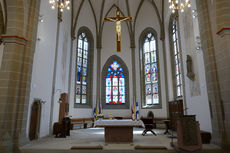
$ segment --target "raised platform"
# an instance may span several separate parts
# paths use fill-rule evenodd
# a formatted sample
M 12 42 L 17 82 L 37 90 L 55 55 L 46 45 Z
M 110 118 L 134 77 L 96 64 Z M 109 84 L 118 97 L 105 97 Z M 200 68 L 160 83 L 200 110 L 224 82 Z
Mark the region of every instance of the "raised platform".
M 28 144 L 20 148 L 22 153 L 176 153 L 170 145 L 171 139 L 168 138 L 167 135 L 164 135 L 164 129 L 159 129 L 153 130 L 156 132 L 157 136 L 152 135 L 147 133 L 146 136 L 142 136 L 143 128 L 134 128 L 134 134 L 133 143 L 105 143 L 104 136 L 104 128 L 90 128 L 86 129 L 75 130 L 71 131 L 71 136 L 64 138 L 53 138 L 55 136 L 42 138 L 36 141 L 32 141 Z M 220 153 L 220 149 L 216 146 L 211 144 L 204 144 L 202 153 Z

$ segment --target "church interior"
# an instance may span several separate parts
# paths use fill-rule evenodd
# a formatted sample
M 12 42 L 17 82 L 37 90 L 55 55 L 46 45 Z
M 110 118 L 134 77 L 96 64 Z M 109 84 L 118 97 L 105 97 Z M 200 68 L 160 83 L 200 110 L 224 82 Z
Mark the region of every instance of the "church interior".
M 64 0 L 0 0 L 0 153 L 23 153 L 58 152 L 62 153 L 73 152 L 117 152 L 172 153 L 176 152 L 187 153 L 193 152 L 200 153 L 230 153 L 230 33 L 230 0 L 224 0 Z

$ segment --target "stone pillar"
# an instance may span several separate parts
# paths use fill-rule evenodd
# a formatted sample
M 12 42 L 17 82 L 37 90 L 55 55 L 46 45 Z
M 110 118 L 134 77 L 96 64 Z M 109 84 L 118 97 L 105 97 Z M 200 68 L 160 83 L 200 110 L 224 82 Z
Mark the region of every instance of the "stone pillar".
M 30 89 L 31 74 L 32 72 L 33 57 L 35 49 L 36 37 L 37 31 L 38 13 L 40 4 L 40 0 L 36 1 L 30 0 L 7 0 L 7 27 L 6 34 L 2 38 L 3 42 L 5 46 L 3 55 L 2 64 L 0 71 L 0 138 L 0 152 L 7 153 L 15 152 L 14 153 L 19 152 L 19 146 L 27 142 L 26 131 L 28 108 Z
M 5 46 L 4 51 L 1 70 L 0 71 L 0 92 L 1 104 L 0 111 L 2 114 L 0 117 L 0 121 L 1 125 L 0 130 L 0 141 L 2 145 L 0 146 L 0 150 L 9 151 L 13 148 L 13 145 L 18 145 L 18 137 L 21 132 L 22 124 L 24 121 L 26 126 L 26 120 L 23 121 L 24 111 L 28 110 L 24 110 L 24 106 L 23 100 L 24 102 L 26 97 L 25 93 L 27 83 L 26 80 L 27 74 L 23 72 L 26 66 L 24 61 L 28 61 L 25 56 L 25 48 L 27 40 L 25 38 L 17 36 L 5 36 L 2 38 Z
M 168 86 L 168 82 L 167 69 L 166 51 L 166 47 L 165 34 L 162 34 L 160 40 L 162 41 L 162 45 L 163 51 L 162 49 L 163 53 L 164 65 L 164 72 L 165 80 L 164 78 L 165 86 L 165 90 L 166 88 L 165 92 L 166 98 L 165 97 L 166 103 L 167 117 L 169 117 L 169 108 L 168 110 L 169 106 L 169 101 L 168 103 L 169 99 L 168 88 L 167 90 Z M 184 91 L 183 92 L 184 94 Z
M 208 93 L 208 96 L 210 104 L 212 124 L 213 129 L 212 136 L 212 140 L 213 142 L 222 146 L 222 151 L 227 153 L 230 149 L 230 113 L 229 101 L 230 97 L 229 93 L 230 81 L 230 38 L 229 40 L 230 34 L 226 33 L 230 31 L 225 29 L 229 27 L 228 22 L 230 21 L 225 18 L 229 17 L 230 1 L 226 0 L 218 0 L 212 2 L 205 0 L 197 0 L 197 8 L 199 23 L 201 39 L 202 49 L 204 53 L 204 60 Z
M 133 101 L 131 101 L 132 106 L 136 106 L 136 100 L 137 102 L 136 95 L 136 61 L 135 50 L 135 46 L 134 37 L 133 35 L 131 42 L 131 48 L 130 46 L 131 50 L 132 66 L 132 76 L 133 92 Z M 139 103 L 139 107 L 141 107 L 141 105 L 140 101 L 138 101 Z

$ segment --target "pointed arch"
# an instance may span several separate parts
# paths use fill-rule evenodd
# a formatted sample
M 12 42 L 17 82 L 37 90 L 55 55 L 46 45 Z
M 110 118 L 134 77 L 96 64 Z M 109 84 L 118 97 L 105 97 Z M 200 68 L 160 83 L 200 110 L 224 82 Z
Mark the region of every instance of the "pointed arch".
M 114 55 L 110 57 L 109 58 L 106 62 L 102 70 L 102 86 L 101 91 L 102 99 L 102 105 L 103 109 L 129 109 L 130 104 L 129 99 L 129 75 L 128 68 L 125 63 L 121 58 L 116 55 Z M 124 93 L 125 103 L 123 104 L 106 104 L 106 80 L 108 72 L 108 70 L 110 67 L 114 62 L 118 62 L 116 63 L 123 69 L 124 81 L 124 86 L 122 88 L 124 87 Z M 118 95 L 119 97 L 120 95 L 120 89 Z M 113 101 L 113 97 L 112 96 L 111 101 Z M 111 87 L 111 91 L 112 93 L 112 89 Z M 110 94 L 113 95 L 113 93 Z M 118 87 L 119 89 L 119 84 Z
M 97 20 L 96 16 L 95 11 L 92 4 L 90 0 L 88 0 L 90 5 L 91 10 L 93 14 L 95 24 L 96 32 L 96 36 L 98 36 L 98 27 Z
M 157 19 L 159 23 L 161 31 L 160 38 L 161 39 L 163 40 L 164 38 L 165 33 L 164 32 L 164 28 L 163 17 L 163 15 L 161 20 L 161 18 L 159 10 L 154 0 L 151 0 L 147 1 L 141 0 L 138 6 L 138 8 L 135 15 L 134 22 L 134 26 L 133 24 L 134 28 L 132 29 L 134 29 L 134 33 L 135 33 L 136 27 L 136 23 L 139 16 L 139 13 L 142 8 L 144 2 L 148 2 L 152 5 L 153 9 L 155 12 L 157 16 Z M 163 6 L 163 3 L 162 4 Z
M 134 30 L 134 34 L 135 32 L 136 22 L 140 11 L 143 4 L 144 0 L 141 0 L 141 1 L 138 6 L 135 16 L 134 21 L 134 26 L 133 24 L 134 28 L 133 27 Z
M 72 26 L 72 37 L 76 36 L 75 35 L 75 32 L 78 20 L 80 13 L 81 10 L 84 2 L 84 0 L 82 0 L 78 9 L 77 14 L 73 22 L 75 24 L 73 25 Z M 73 8 L 73 7 L 72 6 L 72 8 Z

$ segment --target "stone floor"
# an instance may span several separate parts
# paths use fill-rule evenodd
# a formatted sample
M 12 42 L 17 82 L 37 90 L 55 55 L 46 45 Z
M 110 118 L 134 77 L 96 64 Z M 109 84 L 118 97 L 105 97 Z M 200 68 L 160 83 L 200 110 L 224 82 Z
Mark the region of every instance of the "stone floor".
M 28 144 L 20 148 L 23 153 L 41 153 L 39 152 L 48 153 L 56 152 L 54 153 L 81 152 L 89 153 L 98 152 L 120 153 L 127 152 L 125 153 L 133 152 L 131 153 L 137 152 L 150 153 L 174 153 L 173 149 L 170 145 L 171 139 L 167 137 L 170 135 L 164 135 L 164 130 L 158 129 L 154 130 L 157 135 L 156 137 L 150 133 L 148 133 L 144 136 L 141 135 L 143 130 L 142 128 L 134 128 L 134 136 L 133 143 L 104 143 L 104 128 L 89 128 L 87 129 L 83 129 L 75 130 L 71 131 L 71 136 L 64 138 L 54 138 L 54 136 L 45 137 L 38 140 L 32 141 Z M 217 153 L 220 149 L 216 146 L 212 144 L 207 145 L 203 145 L 203 149 L 202 153 L 204 152 L 211 153 Z M 70 150 L 71 147 L 76 146 L 97 146 L 99 145 L 103 146 L 103 150 L 92 149 L 90 150 L 85 149 L 83 150 Z M 143 146 L 151 146 L 162 147 L 162 146 L 167 148 L 167 150 L 149 149 L 139 150 L 135 150 L 136 145 Z M 176 142 L 176 139 L 172 140 Z

